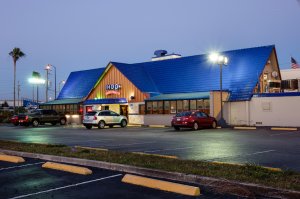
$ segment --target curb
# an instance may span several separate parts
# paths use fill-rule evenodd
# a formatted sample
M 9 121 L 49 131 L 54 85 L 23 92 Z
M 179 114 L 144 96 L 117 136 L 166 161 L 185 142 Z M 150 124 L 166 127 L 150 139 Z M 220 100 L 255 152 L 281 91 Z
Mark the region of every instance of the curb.
M 104 151 L 108 151 L 108 149 L 102 148 L 87 147 L 83 146 L 74 146 L 74 148 L 82 149 L 93 150 Z
M 26 161 L 21 157 L 15 156 L 10 155 L 0 154 L 0 161 L 3 161 L 15 163 L 21 163 Z
M 178 159 L 178 157 L 177 156 L 167 155 L 155 154 L 140 152 L 130 152 L 134 154 L 144 155 L 153 156 L 167 158 L 174 159 Z
M 99 168 L 118 171 L 123 172 L 127 172 L 133 174 L 148 176 L 189 183 L 193 183 L 210 188 L 215 189 L 213 190 L 221 189 L 225 186 L 230 187 L 247 189 L 257 196 L 273 198 L 287 198 L 296 199 L 300 198 L 300 191 L 295 191 L 283 189 L 274 188 L 250 183 L 243 183 L 234 181 L 230 181 L 225 179 L 219 179 L 211 177 L 207 177 L 189 174 L 186 174 L 174 172 L 169 172 L 151 169 L 138 167 L 105 162 L 90 160 L 49 155 L 29 153 L 27 152 L 22 152 L 0 149 L 0 151 L 6 154 L 24 156 L 22 157 L 42 159 L 50 161 L 61 162 Z M 232 189 L 227 193 L 232 195 Z
M 83 175 L 87 175 L 92 174 L 92 171 L 90 169 L 83 167 L 76 166 L 64 164 L 62 164 L 51 162 L 47 162 L 43 164 L 42 167 L 43 168 L 58 170 L 67 172 L 79 174 Z
M 136 185 L 151 188 L 170 192 L 177 193 L 190 196 L 198 196 L 200 195 L 200 191 L 199 187 L 192 186 L 176 183 L 160 180 L 145 177 L 128 174 L 127 174 L 122 178 L 122 182 Z
M 258 128 L 254 127 L 242 127 L 237 126 L 233 127 L 233 129 L 242 130 L 255 130 Z
M 273 130 L 277 131 L 275 130 L 280 131 L 297 131 L 298 129 L 297 128 L 293 128 L 281 127 L 272 127 L 271 130 Z

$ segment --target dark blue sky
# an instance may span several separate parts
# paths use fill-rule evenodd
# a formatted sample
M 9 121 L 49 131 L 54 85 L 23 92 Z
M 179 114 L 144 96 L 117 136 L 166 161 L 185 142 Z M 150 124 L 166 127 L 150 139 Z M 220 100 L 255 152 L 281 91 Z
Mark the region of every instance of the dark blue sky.
M 37 71 L 45 75 L 44 67 L 47 63 L 57 66 L 57 82 L 66 79 L 71 71 L 82 70 L 101 67 L 105 67 L 109 61 L 115 61 L 129 63 L 149 61 L 156 49 L 166 49 L 170 53 L 174 52 L 187 56 L 207 53 L 213 50 L 228 50 L 275 44 L 277 49 L 278 57 L 281 68 L 289 68 L 291 55 L 300 63 L 300 3 L 295 0 L 191 0 L 153 0 L 149 1 L 133 0 L 113 0 L 107 1 L 93 0 L 0 0 L 0 99 L 13 99 L 13 63 L 8 54 L 14 47 L 19 47 L 27 56 L 17 62 L 17 79 L 21 84 L 21 96 L 32 98 L 32 89 L 27 80 L 31 75 L 32 71 Z M 40 92 L 40 98 L 44 99 L 46 89 L 42 88 Z M 54 93 L 50 92 L 49 96 L 53 97 Z M 53 75 L 49 77 L 54 81 Z

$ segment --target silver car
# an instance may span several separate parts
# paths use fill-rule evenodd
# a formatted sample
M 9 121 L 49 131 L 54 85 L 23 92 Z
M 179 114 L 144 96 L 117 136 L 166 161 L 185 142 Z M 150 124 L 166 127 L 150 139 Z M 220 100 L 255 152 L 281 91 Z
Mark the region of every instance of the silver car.
M 91 129 L 93 126 L 97 126 L 100 130 L 101 129 L 105 128 L 105 126 L 109 126 L 111 128 L 115 125 L 119 125 L 122 127 L 126 127 L 128 122 L 127 117 L 118 114 L 112 111 L 108 110 L 105 110 L 101 111 L 94 111 L 86 113 L 83 119 L 83 124 L 87 129 Z

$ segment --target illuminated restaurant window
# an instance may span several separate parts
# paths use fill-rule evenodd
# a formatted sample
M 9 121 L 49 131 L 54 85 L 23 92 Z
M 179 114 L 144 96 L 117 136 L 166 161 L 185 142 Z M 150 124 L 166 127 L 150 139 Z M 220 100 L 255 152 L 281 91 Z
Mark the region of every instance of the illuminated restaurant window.
M 177 101 L 177 113 L 180 112 L 184 111 L 183 110 L 183 101 L 179 100 L 181 101 Z
M 197 100 L 197 109 L 200 110 L 198 109 L 203 109 L 204 108 L 204 104 L 203 100 Z
M 163 101 L 158 101 L 158 114 L 163 114 Z
M 209 100 L 204 100 L 204 106 L 207 110 L 208 109 L 210 108 L 210 104 Z
M 196 100 L 190 100 L 190 110 L 195 110 L 193 111 L 197 110 L 197 107 Z
M 176 101 L 171 101 L 170 105 L 171 103 L 170 111 L 171 109 L 171 113 L 176 113 L 176 109 L 177 105 L 176 107 Z
M 170 114 L 170 101 L 164 101 L 164 114 Z
M 147 114 L 152 114 L 152 102 L 148 102 L 146 103 L 147 107 Z
M 154 111 L 151 113 L 156 114 L 159 112 L 157 111 L 158 109 L 157 110 L 158 106 L 157 108 L 158 102 L 157 101 L 153 101 L 152 110 Z
M 189 111 L 189 100 L 183 100 L 183 111 Z

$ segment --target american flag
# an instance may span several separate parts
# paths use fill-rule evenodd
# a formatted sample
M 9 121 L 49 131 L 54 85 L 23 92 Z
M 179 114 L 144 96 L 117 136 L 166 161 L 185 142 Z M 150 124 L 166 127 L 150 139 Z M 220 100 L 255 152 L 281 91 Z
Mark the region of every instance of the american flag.
M 294 69 L 300 68 L 300 66 L 297 62 L 292 56 L 291 59 L 291 68 Z

